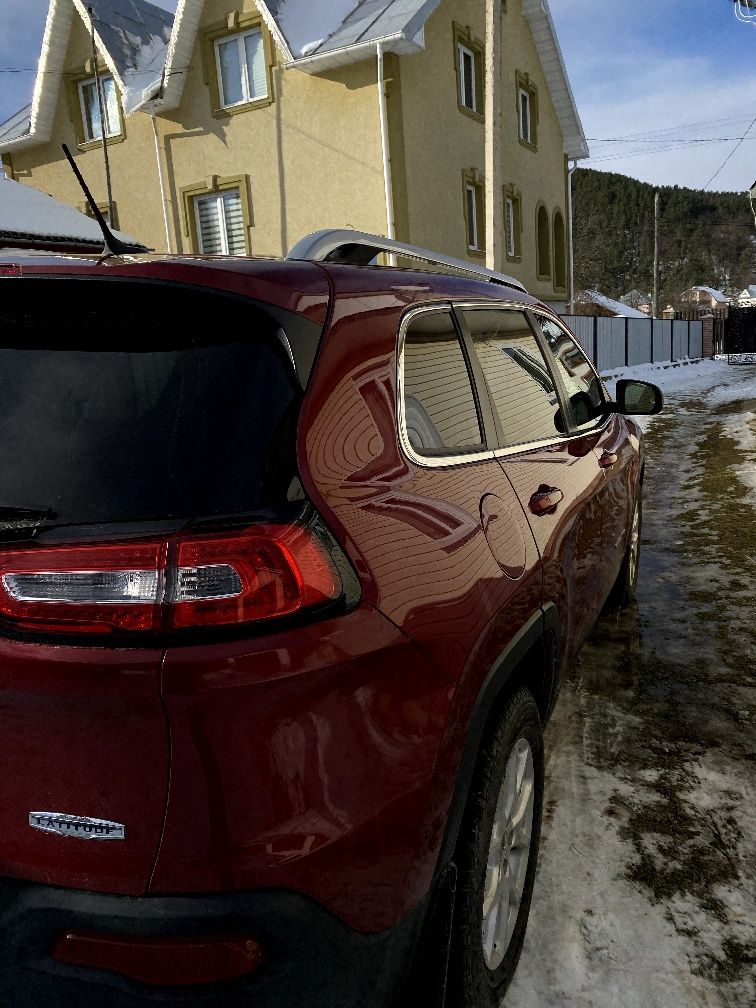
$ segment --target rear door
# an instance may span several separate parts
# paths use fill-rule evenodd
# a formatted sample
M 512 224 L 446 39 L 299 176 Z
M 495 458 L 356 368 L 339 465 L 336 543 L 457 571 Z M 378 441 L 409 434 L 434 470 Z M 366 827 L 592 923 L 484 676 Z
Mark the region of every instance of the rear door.
M 498 441 L 495 457 L 513 487 L 532 530 L 543 564 L 544 600 L 557 606 L 568 654 L 573 653 L 592 623 L 599 605 L 599 589 L 595 574 L 601 551 L 601 511 L 596 495 L 603 482 L 592 438 L 570 437 L 564 430 L 560 395 L 525 311 L 514 307 L 467 306 L 457 310 L 484 380 L 495 419 Z

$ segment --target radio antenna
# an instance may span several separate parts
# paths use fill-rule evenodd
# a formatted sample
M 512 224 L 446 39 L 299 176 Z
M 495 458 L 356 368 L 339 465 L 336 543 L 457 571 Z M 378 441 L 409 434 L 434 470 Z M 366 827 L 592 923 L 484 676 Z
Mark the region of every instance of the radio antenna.
M 103 234 L 104 254 L 109 255 L 120 255 L 150 251 L 143 245 L 126 243 L 115 237 L 100 210 L 97 206 L 88 187 L 69 150 L 68 146 L 64 143 L 62 149 L 70 165 L 85 196 L 90 209 Z

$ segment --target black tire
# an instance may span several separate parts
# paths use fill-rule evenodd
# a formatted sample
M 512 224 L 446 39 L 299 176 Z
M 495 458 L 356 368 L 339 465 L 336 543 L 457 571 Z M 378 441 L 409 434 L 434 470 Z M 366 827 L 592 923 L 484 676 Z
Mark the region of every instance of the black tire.
M 632 520 L 627 548 L 616 580 L 607 599 L 607 608 L 614 609 L 625 607 L 636 599 L 638 574 L 640 559 L 642 524 L 642 494 L 639 488 Z M 634 541 L 635 519 L 637 512 L 637 530 Z M 633 563 L 633 552 L 635 548 L 635 558 Z
M 542 730 L 538 709 L 530 692 L 522 687 L 510 699 L 484 742 L 479 758 L 462 825 L 455 858 L 459 871 L 449 968 L 449 1004 L 457 1008 L 497 1008 L 514 974 L 522 950 L 535 877 L 542 815 L 544 774 Z M 531 836 L 523 887 L 515 924 L 501 962 L 490 967 L 484 951 L 484 896 L 487 865 L 497 804 L 510 756 L 522 750 L 522 739 L 529 745 L 532 756 L 533 778 L 533 810 Z

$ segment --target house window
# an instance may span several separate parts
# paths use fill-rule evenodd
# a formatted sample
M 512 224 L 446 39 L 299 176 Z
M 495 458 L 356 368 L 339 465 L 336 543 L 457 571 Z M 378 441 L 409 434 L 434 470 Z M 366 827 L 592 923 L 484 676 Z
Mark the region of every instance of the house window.
M 477 104 L 475 73 L 475 53 L 461 44 L 458 46 L 459 52 L 459 68 L 460 104 L 472 111 L 478 111 Z
M 215 44 L 220 103 L 222 107 L 227 108 L 268 98 L 268 79 L 265 52 L 262 32 L 259 28 L 216 40 Z
M 121 131 L 120 113 L 116 88 L 113 76 L 104 76 L 99 79 L 104 101 L 103 115 L 101 116 L 99 99 L 96 79 L 92 78 L 80 82 L 78 87 L 82 118 L 84 141 L 89 142 L 102 139 L 102 128 L 104 123 L 106 137 L 118 136 Z
M 209 255 L 245 255 L 247 251 L 244 215 L 240 189 L 230 189 L 222 192 L 195 197 L 194 202 L 198 243 L 200 252 Z
M 484 253 L 485 247 L 484 222 L 484 195 L 482 182 L 476 171 L 472 170 L 463 174 L 464 192 L 464 205 L 468 253 L 474 255 L 480 255 Z
M 508 259 L 519 259 L 521 255 L 521 198 L 519 192 L 511 185 L 504 189 L 504 214 L 506 254 Z
M 566 235 L 564 219 L 560 210 L 555 210 L 553 221 L 553 246 L 554 268 L 554 289 L 559 290 L 566 290 Z
M 455 47 L 455 63 L 458 86 L 458 105 L 460 110 L 482 120 L 483 114 L 483 45 L 473 39 L 469 30 L 454 25 Z
M 522 144 L 531 147 L 537 147 L 537 121 L 538 117 L 537 90 L 530 80 L 529 75 L 517 73 L 517 93 L 518 127 L 519 139 Z
M 549 216 L 545 206 L 541 204 L 537 209 L 536 225 L 537 235 L 537 274 L 540 279 L 549 279 L 551 274 L 550 238 Z

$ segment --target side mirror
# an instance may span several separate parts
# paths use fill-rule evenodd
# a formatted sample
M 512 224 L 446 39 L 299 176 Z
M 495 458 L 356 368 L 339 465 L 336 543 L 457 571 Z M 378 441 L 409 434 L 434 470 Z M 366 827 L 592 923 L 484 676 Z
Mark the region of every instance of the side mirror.
M 656 386 L 648 382 L 637 380 L 619 379 L 616 385 L 616 400 L 617 412 L 627 415 L 654 415 L 659 413 L 663 407 L 663 398 L 661 390 Z

